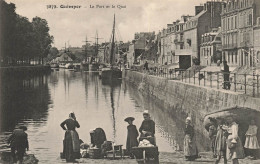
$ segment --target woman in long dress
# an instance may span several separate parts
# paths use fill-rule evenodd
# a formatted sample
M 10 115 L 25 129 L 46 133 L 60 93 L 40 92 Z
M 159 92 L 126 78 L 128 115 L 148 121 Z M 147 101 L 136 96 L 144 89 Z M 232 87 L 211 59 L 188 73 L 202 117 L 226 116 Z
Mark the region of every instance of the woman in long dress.
M 255 124 L 255 120 L 251 120 L 251 122 L 245 135 L 246 135 L 246 138 L 244 147 L 249 150 L 249 155 L 253 156 L 253 159 L 256 159 L 256 153 L 257 149 L 258 149 L 260 148 L 259 145 L 256 135 L 257 135 L 257 133 L 258 128 Z
M 239 164 L 238 158 L 239 159 L 243 159 L 244 157 L 244 152 L 242 144 L 240 139 L 238 135 L 238 124 L 234 121 L 232 117 L 228 117 L 227 120 L 229 124 L 229 126 L 227 130 L 229 135 L 228 134 L 227 143 L 227 158 L 232 160 L 232 164 Z
M 131 149 L 133 148 L 131 147 L 137 147 L 138 145 L 138 143 L 137 138 L 139 134 L 138 133 L 137 129 L 135 125 L 133 125 L 134 118 L 132 117 L 128 117 L 125 119 L 126 123 L 127 121 L 129 125 L 127 127 L 127 137 L 126 148 L 129 153 L 131 158 L 133 158 L 134 157 Z
M 198 159 L 198 152 L 197 147 L 195 141 L 194 133 L 194 129 L 192 125 L 191 124 L 191 119 L 189 116 L 188 118 L 186 118 L 185 124 L 186 124 L 185 128 L 184 147 L 184 153 L 185 157 L 188 161 L 192 161 L 196 159 L 197 157 Z
M 76 128 L 79 128 L 80 126 L 77 120 L 76 119 L 75 115 L 72 111 L 69 115 L 69 118 L 62 122 L 60 125 L 64 131 L 65 130 L 66 130 L 64 139 L 63 144 L 63 156 L 66 160 L 68 162 L 72 162 L 76 160 L 74 159 L 79 159 L 80 157 L 80 143 L 79 136 L 76 130 Z M 66 124 L 66 128 L 65 126 Z

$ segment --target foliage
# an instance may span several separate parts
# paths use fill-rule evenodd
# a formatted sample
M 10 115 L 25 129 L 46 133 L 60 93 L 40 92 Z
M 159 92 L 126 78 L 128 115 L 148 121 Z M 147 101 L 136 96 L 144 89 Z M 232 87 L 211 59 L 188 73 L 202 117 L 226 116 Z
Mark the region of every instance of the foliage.
M 0 0 L 0 30 L 1 35 L 0 42 L 0 53 L 1 65 L 13 65 L 22 63 L 22 64 L 26 63 L 29 64 L 31 60 L 41 60 L 47 56 L 51 47 L 51 43 L 53 42 L 53 37 L 49 33 L 49 29 L 48 24 L 46 20 L 39 17 L 34 17 L 31 23 L 27 18 L 16 14 L 15 9 L 16 9 L 15 4 L 11 3 L 9 4 L 2 0 Z
M 50 61 L 56 58 L 57 56 L 58 58 L 59 50 L 55 47 L 51 47 L 49 51 L 49 54 L 47 56 L 46 61 Z

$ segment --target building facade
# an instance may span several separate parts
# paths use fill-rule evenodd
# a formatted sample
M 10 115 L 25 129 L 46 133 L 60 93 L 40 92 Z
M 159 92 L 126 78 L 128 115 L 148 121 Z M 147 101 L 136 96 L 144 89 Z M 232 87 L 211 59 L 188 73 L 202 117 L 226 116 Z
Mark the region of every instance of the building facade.
M 206 66 L 217 65 L 215 64 L 219 61 L 222 62 L 222 57 L 221 44 L 222 46 L 221 37 L 221 30 L 220 28 L 218 29 L 213 29 L 211 32 L 203 34 L 201 38 L 200 53 L 200 65 Z
M 253 64 L 256 64 L 253 66 L 255 66 L 259 67 L 260 65 L 260 18 L 258 18 L 256 26 L 254 28 L 254 53 L 253 51 L 254 59 L 255 59 Z
M 186 69 L 190 67 L 193 63 L 195 64 L 199 64 L 200 60 L 200 50 L 201 40 L 202 34 L 204 34 L 211 31 L 212 29 L 217 28 L 221 26 L 221 16 L 220 16 L 222 9 L 222 3 L 224 2 L 216 1 L 209 1 L 211 2 L 207 2 L 202 6 L 196 6 L 195 9 L 195 16 L 191 17 L 183 17 L 182 19 L 184 23 L 182 24 L 178 23 L 176 28 L 176 41 L 175 39 L 176 48 L 175 55 L 179 57 L 179 67 L 182 69 Z
M 175 35 L 174 24 L 168 24 L 167 27 L 167 29 L 163 29 L 161 33 L 160 44 L 161 47 L 160 48 L 161 51 L 160 52 L 159 63 L 163 65 L 168 64 L 176 63 L 175 56 L 175 47 L 174 43 Z
M 253 66 L 254 54 L 253 56 L 254 46 L 254 27 L 257 23 L 257 19 L 260 15 L 260 0 L 227 0 L 226 4 L 223 4 L 222 9 L 221 20 L 222 32 L 222 49 L 223 47 L 222 54 L 223 60 L 227 61 L 229 65 L 238 66 Z

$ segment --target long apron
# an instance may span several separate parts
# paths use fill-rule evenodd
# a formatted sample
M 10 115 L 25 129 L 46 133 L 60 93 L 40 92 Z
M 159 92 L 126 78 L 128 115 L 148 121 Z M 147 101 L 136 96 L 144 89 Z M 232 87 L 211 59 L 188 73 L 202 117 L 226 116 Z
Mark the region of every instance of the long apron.
M 187 133 L 184 138 L 184 155 L 187 157 L 198 156 L 198 152 L 197 147 L 195 142 L 195 138 L 193 136 L 192 140 L 189 134 L 188 136 Z
M 79 159 L 80 157 L 80 147 L 79 136 L 77 132 L 78 131 L 72 130 L 67 130 L 65 133 L 65 137 L 63 143 L 64 144 L 63 149 L 63 153 L 64 157 L 67 161 L 76 160 L 74 159 Z

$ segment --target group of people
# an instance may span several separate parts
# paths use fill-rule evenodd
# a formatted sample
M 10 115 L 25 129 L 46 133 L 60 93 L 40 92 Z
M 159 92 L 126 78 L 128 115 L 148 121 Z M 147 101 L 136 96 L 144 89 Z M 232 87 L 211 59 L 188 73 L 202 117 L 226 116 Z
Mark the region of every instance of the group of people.
M 209 136 L 211 140 L 211 146 L 213 154 L 213 156 L 217 158 L 216 159 L 215 163 L 218 164 L 223 156 L 224 160 L 224 163 L 227 164 L 227 160 L 231 158 L 232 164 L 237 164 L 239 163 L 238 159 L 243 159 L 245 156 L 244 149 L 245 148 L 253 158 L 251 159 L 256 159 L 256 153 L 255 155 L 256 150 L 260 148 L 258 142 L 256 135 L 257 135 L 257 127 L 254 120 L 251 120 L 251 122 L 245 135 L 246 137 L 245 143 L 243 149 L 243 146 L 240 138 L 238 134 L 238 129 L 239 131 L 238 124 L 234 121 L 233 117 L 230 116 L 226 118 L 227 122 L 225 122 L 223 118 L 209 118 L 211 123 L 208 130 L 209 130 Z
M 240 159 L 245 158 L 244 148 L 245 148 L 254 160 L 256 157 L 256 150 L 260 149 L 257 138 L 257 132 L 258 128 L 253 118 L 245 134 L 246 137 L 244 147 L 238 134 L 239 126 L 231 116 L 228 116 L 225 121 L 223 118 L 213 118 L 209 117 L 210 123 L 207 129 L 209 133 L 213 155 L 216 159 L 215 163 L 218 164 L 223 156 L 224 160 L 224 163 L 227 164 L 227 160 L 231 158 L 232 164 L 238 164 Z M 151 120 L 150 115 L 146 109 L 143 114 L 144 119 L 139 129 L 139 132 L 133 122 L 136 119 L 132 117 L 127 117 L 124 121 L 128 122 L 127 131 L 126 149 L 131 157 L 133 158 L 132 148 L 138 146 L 144 140 L 148 140 L 151 145 L 156 145 L 155 138 L 155 122 Z M 72 111 L 68 119 L 64 120 L 60 125 L 65 132 L 65 136 L 63 142 L 63 158 L 65 158 L 67 162 L 72 162 L 81 157 L 80 150 L 83 142 L 79 138 L 76 128 L 80 127 L 75 115 Z M 22 163 L 26 149 L 29 150 L 28 138 L 26 133 L 27 127 L 21 125 L 19 128 L 14 130 L 8 141 L 11 147 L 11 152 L 14 162 Z M 192 125 L 191 118 L 187 116 L 185 123 L 185 127 L 184 131 L 185 135 L 184 140 L 184 153 L 186 160 L 191 161 L 199 158 L 198 151 L 196 144 L 194 127 Z M 101 128 L 97 128 L 90 131 L 91 143 L 90 147 L 100 148 L 106 150 L 110 146 L 103 129 Z M 140 132 L 139 142 L 137 140 Z
M 65 158 L 67 162 L 72 162 L 80 158 L 80 144 L 81 144 L 78 133 L 77 134 L 76 128 L 79 128 L 80 126 L 73 112 L 71 112 L 68 119 L 64 120 L 61 124 L 62 130 L 66 130 L 64 139 L 63 144 L 63 158 Z M 145 139 L 149 140 L 151 143 L 155 145 L 154 135 L 155 133 L 155 125 L 154 121 L 150 119 L 150 115 L 146 109 L 143 114 L 144 119 L 139 130 L 140 134 L 139 141 L 141 141 Z M 124 121 L 128 122 L 127 131 L 127 136 L 126 149 L 129 153 L 131 158 L 132 156 L 133 158 L 133 152 L 130 150 L 134 147 L 137 147 L 139 143 L 137 139 L 139 135 L 139 134 L 136 127 L 133 123 L 135 119 L 132 117 L 127 117 Z M 105 149 L 106 150 L 111 146 L 109 141 L 107 141 L 105 133 L 102 128 L 97 128 L 90 131 L 91 143 L 90 147 L 93 147 L 100 148 L 104 154 Z

